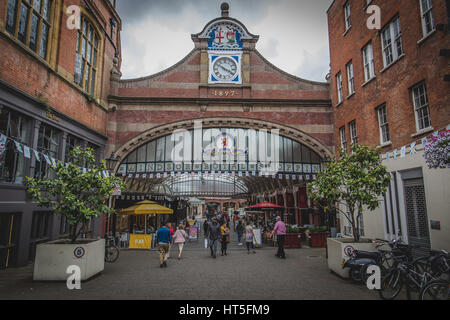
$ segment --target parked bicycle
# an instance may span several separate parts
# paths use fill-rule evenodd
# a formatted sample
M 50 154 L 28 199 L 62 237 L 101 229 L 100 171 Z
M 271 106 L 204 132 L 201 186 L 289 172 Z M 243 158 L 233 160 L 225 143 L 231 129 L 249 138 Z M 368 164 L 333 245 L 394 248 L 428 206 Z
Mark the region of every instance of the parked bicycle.
M 381 288 L 378 293 L 382 299 L 391 300 L 396 298 L 405 285 L 407 298 L 411 300 L 411 291 L 419 292 L 419 298 L 426 298 L 436 296 L 442 297 L 444 288 L 444 281 L 441 277 L 444 269 L 436 269 L 436 265 L 442 264 L 443 259 L 448 266 L 448 253 L 442 253 L 431 257 L 421 257 L 412 261 L 412 263 L 407 255 L 399 256 L 394 256 L 395 264 L 387 273 L 383 278 L 381 284 Z M 448 278 L 447 280 L 447 289 L 448 291 Z M 448 273 L 448 268 L 445 269 Z
M 112 236 L 107 236 L 105 239 L 105 262 L 112 263 L 114 263 L 119 257 L 119 252 L 120 252 L 119 248 L 115 243 L 115 238 Z
M 419 297 L 420 300 L 450 300 L 450 255 L 446 251 L 442 250 L 442 253 L 437 257 L 431 261 L 431 271 L 435 273 L 437 276 L 441 275 L 440 279 L 434 280 L 429 282 L 424 285 L 420 292 Z M 444 275 L 446 279 L 442 278 Z

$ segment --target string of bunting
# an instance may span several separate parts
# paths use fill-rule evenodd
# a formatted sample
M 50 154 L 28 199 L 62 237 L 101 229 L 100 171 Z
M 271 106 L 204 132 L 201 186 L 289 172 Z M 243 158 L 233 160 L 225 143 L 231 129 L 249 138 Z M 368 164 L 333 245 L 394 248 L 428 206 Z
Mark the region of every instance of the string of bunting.
M 384 157 L 381 158 L 387 161 L 394 160 L 405 157 L 407 154 L 412 155 L 418 154 L 417 153 L 417 144 L 416 142 L 412 142 L 411 144 L 407 146 L 403 146 L 402 148 L 398 149 L 394 149 L 393 151 L 387 152 L 385 153 Z M 421 143 L 423 147 L 424 148 L 427 143 L 429 137 L 425 137 L 421 139 Z M 433 137 L 438 136 L 439 136 L 439 131 L 437 131 L 432 134 Z
M 32 159 L 32 154 L 38 162 L 41 162 L 42 158 L 44 158 L 46 163 L 51 167 L 56 168 L 58 161 L 67 167 L 69 164 L 56 159 L 46 154 L 29 147 L 15 140 L 0 133 L 0 161 L 2 158 L 2 154 L 6 151 L 7 145 L 8 140 L 13 142 L 18 152 L 28 159 Z M 109 177 L 110 175 L 109 171 L 105 170 L 98 174 L 104 177 Z M 82 168 L 84 174 L 85 173 L 92 170 L 91 169 Z

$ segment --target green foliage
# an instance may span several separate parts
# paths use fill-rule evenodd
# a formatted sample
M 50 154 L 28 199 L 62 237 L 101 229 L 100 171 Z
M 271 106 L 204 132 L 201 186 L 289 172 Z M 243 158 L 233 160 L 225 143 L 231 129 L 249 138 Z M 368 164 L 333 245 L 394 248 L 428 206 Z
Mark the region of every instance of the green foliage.
M 96 164 L 96 160 L 91 148 L 84 149 L 77 147 L 70 152 L 71 161 L 66 165 L 58 161 L 56 168 L 51 168 L 55 173 L 54 179 L 39 179 L 27 177 L 26 187 L 29 194 L 36 201 L 40 207 L 52 208 L 57 213 L 67 218 L 68 224 L 73 225 L 71 239 L 74 244 L 82 229 L 77 231 L 77 227 L 81 224 L 85 224 L 102 213 L 111 214 L 115 213 L 114 209 L 108 207 L 108 201 L 114 190 L 116 185 L 120 186 L 121 190 L 124 190 L 125 185 L 121 179 L 114 176 L 106 177 L 102 176 L 101 172 L 107 169 L 103 160 L 100 165 Z M 87 168 L 86 172 L 83 172 L 83 167 Z
M 286 233 L 299 233 L 299 227 L 295 227 L 288 225 L 286 227 Z
M 314 233 L 317 232 L 324 232 L 328 231 L 328 227 L 326 226 L 322 226 L 318 227 L 312 227 L 310 228 L 310 232 Z
M 351 223 L 355 242 L 359 242 L 359 217 L 362 213 L 364 207 L 371 211 L 375 210 L 379 205 L 379 198 L 387 189 L 390 180 L 390 176 L 385 166 L 381 165 L 380 154 L 380 149 L 371 149 L 367 146 L 359 145 L 352 145 L 352 152 L 348 154 L 342 151 L 339 159 L 333 159 L 318 176 L 316 180 L 308 184 L 308 194 L 311 200 L 325 205 L 325 209 L 334 208 L 342 213 Z M 347 206 L 348 210 L 341 211 L 339 204 Z

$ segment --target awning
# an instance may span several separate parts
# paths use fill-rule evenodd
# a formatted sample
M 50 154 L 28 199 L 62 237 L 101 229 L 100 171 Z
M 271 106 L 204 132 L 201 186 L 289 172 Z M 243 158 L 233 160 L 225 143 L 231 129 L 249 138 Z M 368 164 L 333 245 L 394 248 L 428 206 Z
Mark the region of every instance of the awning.
M 156 202 L 152 201 L 144 200 L 146 201 L 138 202 L 137 204 L 125 209 L 121 210 L 118 214 L 127 215 L 137 215 L 158 214 L 173 214 L 173 210 L 169 208 L 159 205 Z
M 268 208 L 266 209 L 274 208 L 279 208 L 277 209 L 285 208 L 279 205 L 267 202 L 262 202 L 262 203 L 245 208 L 248 209 L 254 209 L 252 208 L 258 209 Z

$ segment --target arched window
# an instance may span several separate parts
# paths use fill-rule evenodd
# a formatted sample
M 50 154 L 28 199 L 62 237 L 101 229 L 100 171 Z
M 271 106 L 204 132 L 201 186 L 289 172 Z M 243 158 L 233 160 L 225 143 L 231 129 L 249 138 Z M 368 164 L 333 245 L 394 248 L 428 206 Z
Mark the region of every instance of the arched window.
M 76 56 L 74 76 L 74 82 L 77 84 L 87 92 L 93 95 L 95 90 L 95 83 L 97 72 L 99 41 L 99 37 L 89 20 L 82 16 L 80 30 L 78 30 L 76 48 Z
M 16 37 L 16 38 L 35 52 L 43 59 L 47 59 L 48 44 L 49 34 L 51 26 L 50 18 L 53 0 L 8 0 L 6 27 L 6 31 Z

